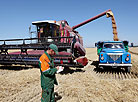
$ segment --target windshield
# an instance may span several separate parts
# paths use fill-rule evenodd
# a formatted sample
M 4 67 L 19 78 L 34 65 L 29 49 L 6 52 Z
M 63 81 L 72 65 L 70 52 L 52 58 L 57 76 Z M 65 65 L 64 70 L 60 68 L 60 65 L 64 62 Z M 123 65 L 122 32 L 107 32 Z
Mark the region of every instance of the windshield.
M 124 48 L 122 43 L 104 43 L 104 48 L 108 48 L 117 49 L 123 49 Z

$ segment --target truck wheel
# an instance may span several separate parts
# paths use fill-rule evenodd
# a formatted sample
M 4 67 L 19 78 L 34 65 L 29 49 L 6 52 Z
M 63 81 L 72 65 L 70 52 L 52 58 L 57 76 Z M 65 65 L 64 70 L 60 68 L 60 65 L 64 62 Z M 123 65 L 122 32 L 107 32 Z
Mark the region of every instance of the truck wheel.
M 104 71 L 104 67 L 102 66 L 98 66 L 100 67 L 97 67 L 100 72 L 103 72 Z
M 126 70 L 125 71 L 129 73 L 131 68 L 132 67 L 128 67 L 124 69 Z

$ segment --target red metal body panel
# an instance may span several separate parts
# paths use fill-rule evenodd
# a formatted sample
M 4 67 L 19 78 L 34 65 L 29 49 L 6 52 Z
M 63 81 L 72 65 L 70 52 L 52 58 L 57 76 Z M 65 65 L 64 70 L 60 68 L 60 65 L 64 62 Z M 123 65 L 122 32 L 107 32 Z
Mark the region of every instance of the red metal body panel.
M 77 63 L 82 65 L 85 66 L 88 64 L 88 60 L 85 56 L 81 56 L 83 57 L 80 57 L 76 59 Z
M 78 50 L 81 55 L 81 56 L 85 56 L 86 52 L 83 46 L 78 42 L 76 42 L 74 46 L 74 48 Z
M 28 54 L 37 55 L 42 55 L 44 52 L 44 50 L 34 50 L 30 51 L 27 51 L 27 55 Z M 22 51 L 18 51 L 9 53 L 10 54 L 21 54 L 21 52 Z M 22 54 L 26 54 L 26 53 L 22 53 Z

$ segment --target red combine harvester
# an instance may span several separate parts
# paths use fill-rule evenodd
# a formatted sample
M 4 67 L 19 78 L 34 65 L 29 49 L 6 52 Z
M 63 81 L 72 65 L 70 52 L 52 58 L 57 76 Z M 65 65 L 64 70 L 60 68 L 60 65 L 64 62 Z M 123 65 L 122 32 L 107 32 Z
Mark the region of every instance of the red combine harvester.
M 16 39 L 0 40 L 0 64 L 4 64 L 9 65 L 13 64 L 28 65 L 36 66 L 38 65 L 39 57 L 47 50 L 49 45 L 52 44 L 52 43 L 57 45 L 59 50 L 59 54 L 54 56 L 53 55 L 55 65 L 59 65 L 71 67 L 83 67 L 87 65 L 88 61 L 86 57 L 85 56 L 86 52 L 83 46 L 83 40 L 79 33 L 76 31 L 74 30 L 77 28 L 96 19 L 105 15 L 109 15 L 111 11 L 112 10 L 108 10 L 94 17 L 75 26 L 71 27 L 69 25 L 67 21 L 65 20 L 59 21 L 55 21 L 49 20 L 32 22 L 32 24 L 36 26 L 37 30 L 37 37 L 35 38 L 20 39 Z M 11 52 L 11 50 L 13 51 L 15 52 Z

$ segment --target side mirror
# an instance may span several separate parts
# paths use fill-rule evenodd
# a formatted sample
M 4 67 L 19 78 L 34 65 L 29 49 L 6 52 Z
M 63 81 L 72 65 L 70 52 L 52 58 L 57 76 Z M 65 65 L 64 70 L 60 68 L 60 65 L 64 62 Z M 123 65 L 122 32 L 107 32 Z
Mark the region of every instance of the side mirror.
M 97 43 L 95 43 L 95 47 L 97 47 Z

